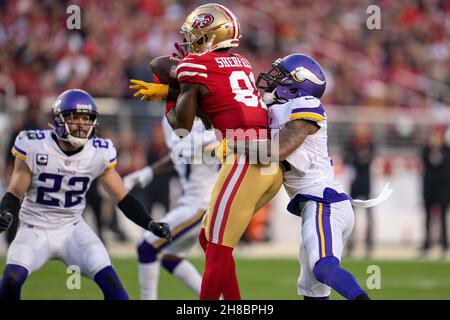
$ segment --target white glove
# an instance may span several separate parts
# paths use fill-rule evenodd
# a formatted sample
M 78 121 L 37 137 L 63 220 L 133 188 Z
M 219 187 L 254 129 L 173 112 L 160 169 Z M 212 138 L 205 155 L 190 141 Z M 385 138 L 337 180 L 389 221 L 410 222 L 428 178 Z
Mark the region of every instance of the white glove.
M 146 168 L 141 169 L 129 174 L 123 178 L 124 186 L 129 190 L 134 189 L 132 188 L 138 184 L 139 184 L 141 188 L 143 188 L 151 182 L 154 176 L 152 168 L 150 166 L 144 167 Z

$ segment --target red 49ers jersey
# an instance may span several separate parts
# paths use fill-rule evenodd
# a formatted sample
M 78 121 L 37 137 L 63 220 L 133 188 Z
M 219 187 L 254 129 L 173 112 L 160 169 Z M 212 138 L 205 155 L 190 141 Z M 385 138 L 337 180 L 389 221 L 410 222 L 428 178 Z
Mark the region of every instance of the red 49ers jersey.
M 267 108 L 263 102 L 255 84 L 255 80 L 250 63 L 241 55 L 223 52 L 211 52 L 202 54 L 190 54 L 181 60 L 176 70 L 179 83 L 195 83 L 205 85 L 208 89 L 208 93 L 202 96 L 199 106 L 202 112 L 208 117 L 215 129 L 219 130 L 223 137 L 234 139 L 248 139 L 267 138 L 268 132 L 268 117 Z

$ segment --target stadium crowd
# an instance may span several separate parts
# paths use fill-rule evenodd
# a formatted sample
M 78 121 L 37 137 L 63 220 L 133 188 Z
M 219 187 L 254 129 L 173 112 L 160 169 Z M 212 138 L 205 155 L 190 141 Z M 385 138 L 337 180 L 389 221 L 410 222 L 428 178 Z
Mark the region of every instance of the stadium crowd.
M 235 11 L 240 20 L 243 37 L 238 51 L 250 58 L 256 74 L 269 68 L 271 60 L 291 52 L 305 52 L 319 60 L 328 73 L 329 80 L 325 103 L 340 105 L 423 107 L 432 104 L 450 104 L 450 3 L 444 0 L 422 1 L 378 1 L 381 15 L 381 29 L 369 30 L 365 22 L 371 14 L 366 11 L 371 2 L 367 0 L 332 1 L 324 0 L 307 1 L 291 0 L 244 0 L 240 1 L 221 1 Z M 79 87 L 91 92 L 94 96 L 129 97 L 128 82 L 130 78 L 151 80 L 148 64 L 152 58 L 173 52 L 173 42 L 182 40 L 179 29 L 187 12 L 201 2 L 189 0 L 103 0 L 53 1 L 20 0 L 14 1 L 0 0 L 0 75 L 13 80 L 17 95 L 26 95 L 33 105 L 37 105 L 43 96 L 56 94 L 67 88 Z M 66 26 L 67 6 L 77 4 L 81 9 L 81 30 L 68 30 Z
M 416 109 L 450 105 L 450 2 L 443 0 L 377 0 L 380 11 L 380 29 L 369 29 L 365 23 L 372 13 L 366 11 L 373 1 L 365 0 L 260 0 L 216 1 L 227 6 L 238 15 L 243 36 L 237 52 L 247 57 L 253 65 L 255 75 L 270 68 L 271 61 L 292 52 L 303 52 L 316 58 L 327 72 L 327 89 L 323 100 L 326 105 L 350 105 L 366 107 L 398 107 Z M 149 63 L 153 58 L 174 52 L 174 43 L 181 41 L 180 27 L 187 13 L 196 6 L 211 1 L 177 0 L 82 0 L 70 1 L 42 0 L 0 0 L 0 93 L 8 82 L 14 84 L 15 95 L 27 97 L 29 108 L 23 118 L 15 118 L 10 145 L 18 130 L 46 127 L 46 123 L 38 123 L 40 105 L 43 97 L 56 95 L 68 88 L 82 88 L 97 97 L 132 98 L 132 93 L 128 88 L 130 79 L 152 80 Z M 150 164 L 167 151 L 156 127 L 144 145 L 129 146 L 128 141 L 135 141 L 130 132 L 103 132 L 104 136 L 112 138 L 119 150 L 119 173 L 124 175 L 144 166 L 147 159 Z M 81 30 L 69 30 L 65 24 L 70 15 L 66 10 L 73 3 L 81 8 Z M 0 167 L 1 181 L 7 181 L 13 160 L 8 151 L 5 168 Z

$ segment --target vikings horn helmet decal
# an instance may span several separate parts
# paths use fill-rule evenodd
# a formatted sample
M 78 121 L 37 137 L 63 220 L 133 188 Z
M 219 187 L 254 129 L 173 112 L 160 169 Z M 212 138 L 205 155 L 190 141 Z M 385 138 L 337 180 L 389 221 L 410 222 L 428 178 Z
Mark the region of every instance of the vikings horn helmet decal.
M 279 100 L 284 101 L 293 99 L 302 96 L 313 96 L 320 99 L 324 92 L 326 87 L 326 81 L 324 73 L 320 65 L 313 59 L 307 55 L 299 54 L 292 54 L 283 58 L 278 59 L 272 64 L 273 68 L 268 72 L 260 74 L 257 81 L 257 87 L 266 91 L 274 95 L 274 100 Z

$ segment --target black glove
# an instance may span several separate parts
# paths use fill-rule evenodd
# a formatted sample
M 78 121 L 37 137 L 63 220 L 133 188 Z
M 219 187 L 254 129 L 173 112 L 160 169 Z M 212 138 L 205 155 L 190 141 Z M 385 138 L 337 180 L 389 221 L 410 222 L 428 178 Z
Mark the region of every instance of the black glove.
M 167 223 L 151 221 L 148 227 L 148 230 L 157 236 L 161 238 L 164 238 L 170 242 L 172 241 L 172 236 L 171 234 L 170 227 Z
M 13 216 L 11 213 L 7 212 L 0 212 L 0 233 L 7 230 L 11 225 L 13 221 Z

